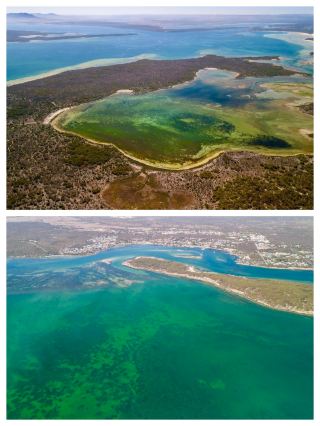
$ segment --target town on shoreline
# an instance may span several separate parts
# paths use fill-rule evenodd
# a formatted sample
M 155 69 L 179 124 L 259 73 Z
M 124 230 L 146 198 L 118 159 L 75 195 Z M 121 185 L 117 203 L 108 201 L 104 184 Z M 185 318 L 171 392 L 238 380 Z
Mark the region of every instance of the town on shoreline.
M 127 246 L 138 246 L 148 245 L 170 247 L 181 249 L 201 249 L 201 256 L 206 249 L 222 251 L 235 256 L 237 264 L 285 269 L 304 270 L 313 270 L 313 256 L 310 232 L 310 225 L 307 217 L 303 222 L 291 218 L 281 220 L 269 219 L 269 225 L 265 227 L 263 218 L 251 218 L 249 223 L 245 218 L 218 218 L 212 219 L 208 217 L 192 218 L 167 218 L 145 217 L 137 218 L 128 222 L 126 218 L 107 217 L 103 218 L 49 217 L 38 219 L 21 218 L 9 219 L 8 228 L 10 235 L 8 242 L 8 257 L 86 256 L 105 251 L 109 249 Z M 295 227 L 300 227 L 302 231 L 302 238 L 294 232 Z

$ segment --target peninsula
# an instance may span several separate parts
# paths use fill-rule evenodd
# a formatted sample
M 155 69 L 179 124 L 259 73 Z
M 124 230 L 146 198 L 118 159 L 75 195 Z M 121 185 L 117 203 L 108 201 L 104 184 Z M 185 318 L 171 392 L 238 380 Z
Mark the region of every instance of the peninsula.
M 226 57 L 215 55 L 207 55 L 196 58 L 169 60 L 143 59 L 128 63 L 77 69 L 15 85 L 10 80 L 8 92 L 10 100 L 14 96 L 23 96 L 35 102 L 41 93 L 43 97 L 42 101 L 64 102 L 77 104 L 100 99 L 111 94 L 120 89 L 133 89 L 139 93 L 168 87 L 191 80 L 199 70 L 210 67 L 238 73 L 238 78 L 249 77 L 261 77 L 288 76 L 297 74 L 297 72 L 272 63 L 258 62 L 262 60 L 279 60 L 278 56 L 236 57 Z
M 154 257 L 146 257 L 142 256 L 125 261 L 123 265 L 131 268 L 149 271 L 175 277 L 179 277 L 199 281 L 250 301 L 272 309 L 310 316 L 313 316 L 313 286 L 292 281 L 264 279 L 258 279 L 204 271 L 189 265 Z

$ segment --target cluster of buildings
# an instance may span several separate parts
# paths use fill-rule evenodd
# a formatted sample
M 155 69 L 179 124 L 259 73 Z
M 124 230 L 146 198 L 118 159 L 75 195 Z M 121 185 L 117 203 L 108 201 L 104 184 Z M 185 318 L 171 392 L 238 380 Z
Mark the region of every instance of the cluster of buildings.
M 224 233 L 219 227 L 173 226 L 167 228 L 162 226 L 141 226 L 125 227 L 125 226 L 101 231 L 101 235 L 93 237 L 80 247 L 67 247 L 60 251 L 62 255 L 84 255 L 106 250 L 113 247 L 151 244 L 160 246 L 185 247 L 191 248 L 196 247 L 204 249 L 215 249 L 224 251 L 237 256 L 239 263 L 246 264 L 253 264 L 258 266 L 288 268 L 313 268 L 313 256 L 312 252 L 296 246 L 296 244 L 292 246 L 284 243 L 277 243 L 271 242 L 269 237 L 261 233 L 246 232 L 245 230 L 238 230 L 234 231 L 226 230 Z

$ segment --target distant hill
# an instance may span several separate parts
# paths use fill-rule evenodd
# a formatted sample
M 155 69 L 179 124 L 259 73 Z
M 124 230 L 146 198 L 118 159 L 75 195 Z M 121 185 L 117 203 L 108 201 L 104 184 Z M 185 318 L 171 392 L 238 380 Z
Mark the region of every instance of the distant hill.
M 27 19 L 38 19 L 37 16 L 34 15 L 29 13 L 8 13 L 7 16 L 9 18 L 15 18 L 22 19 L 20 18 Z

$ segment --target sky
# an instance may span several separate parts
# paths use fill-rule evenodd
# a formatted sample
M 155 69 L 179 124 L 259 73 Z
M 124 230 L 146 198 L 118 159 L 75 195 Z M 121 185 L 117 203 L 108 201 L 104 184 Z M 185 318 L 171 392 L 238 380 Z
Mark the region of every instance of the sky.
M 54 13 L 62 15 L 118 15 L 149 14 L 201 14 L 205 13 L 226 14 L 233 14 L 231 15 L 243 14 L 312 14 L 313 10 L 312 7 L 182 7 L 174 7 L 112 7 L 108 8 L 96 7 L 49 7 L 15 7 L 7 8 L 7 13 Z

